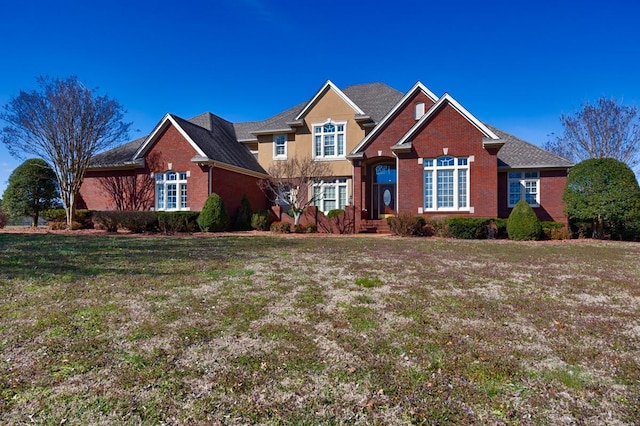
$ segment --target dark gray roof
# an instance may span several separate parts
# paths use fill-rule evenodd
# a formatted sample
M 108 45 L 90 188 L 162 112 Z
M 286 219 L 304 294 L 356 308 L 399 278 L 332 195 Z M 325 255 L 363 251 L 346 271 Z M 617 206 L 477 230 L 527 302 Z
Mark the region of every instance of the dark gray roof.
M 209 159 L 226 164 L 260 173 L 266 174 L 266 171 L 259 165 L 257 160 L 245 146 L 238 143 L 233 124 L 211 113 L 204 113 L 209 116 L 204 121 L 208 128 L 202 127 L 192 122 L 173 115 L 170 116 L 175 119 L 178 124 L 201 149 Z M 196 122 L 202 122 L 202 115 L 194 118 L 199 118 Z
M 137 151 L 146 139 L 148 136 L 144 136 L 99 154 L 98 154 L 91 158 L 90 167 L 104 167 L 108 166 L 115 167 L 130 164 L 136 151 Z
M 522 168 L 568 168 L 574 165 L 572 162 L 543 149 L 492 126 L 487 125 L 496 135 L 505 141 L 504 146 L 498 151 L 498 167 L 515 169 Z
M 295 117 L 300 113 L 306 104 L 307 103 L 302 103 L 286 110 L 265 120 L 255 123 L 259 125 L 249 131 L 252 132 L 256 132 L 274 130 L 290 129 L 291 127 L 286 123 L 294 121 Z M 250 136 L 255 139 L 254 135 Z
M 396 104 L 404 95 L 400 92 L 383 83 L 371 83 L 350 86 L 341 91 L 358 106 L 366 115 L 370 116 L 372 121 L 377 124 Z M 256 139 L 250 132 L 266 132 L 272 130 L 280 130 L 292 128 L 286 123 L 294 121 L 296 116 L 304 109 L 308 102 L 305 102 L 273 116 L 266 120 L 259 122 L 254 122 L 257 126 L 252 129 L 248 126 L 242 125 L 242 132 L 247 135 L 244 139 Z
M 372 83 L 368 84 L 362 84 L 349 86 L 342 91 L 348 97 L 376 123 L 380 122 L 384 117 L 402 98 L 404 94 L 389 86 L 383 83 Z
M 211 113 L 204 113 L 189 120 L 185 120 L 175 115 L 169 114 L 204 153 L 211 160 L 255 172 L 266 174 L 265 170 L 260 166 L 255 158 L 246 147 L 238 142 L 233 124 Z M 92 157 L 91 167 L 116 167 L 132 164 L 134 155 L 147 139 L 148 135 Z

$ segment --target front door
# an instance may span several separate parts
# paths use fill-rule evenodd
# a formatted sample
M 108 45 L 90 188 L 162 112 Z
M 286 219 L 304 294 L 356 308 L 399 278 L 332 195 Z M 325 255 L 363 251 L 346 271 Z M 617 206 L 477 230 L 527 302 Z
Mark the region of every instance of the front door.
M 395 214 L 395 184 L 385 184 L 377 184 L 378 200 L 378 219 L 385 218 L 389 216 Z
M 396 204 L 395 195 L 396 197 L 396 188 L 397 176 L 395 162 L 388 162 L 372 166 L 373 179 L 372 192 L 372 219 L 381 219 L 395 214 Z

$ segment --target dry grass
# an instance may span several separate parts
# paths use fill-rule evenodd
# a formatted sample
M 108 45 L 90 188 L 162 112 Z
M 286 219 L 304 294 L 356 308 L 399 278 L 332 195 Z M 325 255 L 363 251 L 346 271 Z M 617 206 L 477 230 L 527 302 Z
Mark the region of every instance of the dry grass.
M 399 424 L 620 425 L 637 423 L 640 413 L 640 244 L 591 242 L 527 243 L 427 239 L 299 237 L 139 237 L 0 233 L 0 424 Z

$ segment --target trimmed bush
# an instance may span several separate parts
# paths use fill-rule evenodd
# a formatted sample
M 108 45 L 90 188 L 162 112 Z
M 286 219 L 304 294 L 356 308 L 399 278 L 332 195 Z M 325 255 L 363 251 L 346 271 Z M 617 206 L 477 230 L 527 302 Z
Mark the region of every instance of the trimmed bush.
M 448 230 L 447 218 L 438 216 L 439 217 L 425 217 L 425 235 L 429 236 L 426 232 L 432 232 L 431 235 L 443 238 L 447 238 L 451 237 Z
M 158 227 L 160 231 L 166 234 L 181 233 L 191 233 L 198 229 L 198 225 L 197 220 L 200 213 L 199 212 L 185 211 L 181 211 L 177 212 L 157 212 Z
M 199 216 L 198 217 L 197 222 L 201 230 L 205 232 L 215 232 L 222 231 L 228 228 L 230 220 L 223 199 L 217 194 L 212 192 L 207 199 Z
M 491 220 L 484 218 L 450 217 L 447 221 L 448 230 L 452 237 L 459 239 L 486 239 L 488 236 L 488 230 L 487 226 Z
M 245 193 L 242 198 L 241 203 L 236 215 L 236 219 L 234 225 L 234 230 L 243 231 L 251 230 L 252 228 L 251 222 L 252 216 L 252 209 L 249 201 Z
M 0 229 L 4 228 L 7 224 L 8 220 L 7 217 L 3 211 L 1 207 L 0 208 Z
M 98 225 L 99 229 L 103 229 L 108 232 L 117 232 L 119 224 L 119 219 L 116 214 L 119 212 L 105 211 L 99 211 L 95 213 L 94 218 L 95 223 Z M 57 221 L 52 223 L 58 223 Z M 50 222 L 50 227 L 52 225 Z
M 51 209 L 43 211 L 41 215 L 48 223 L 49 227 L 52 229 L 66 229 L 66 214 L 65 210 L 61 208 L 62 209 Z M 80 229 L 93 229 L 94 225 L 93 220 L 94 210 L 79 209 L 74 212 L 73 222 L 77 222 L 71 225 L 71 229 L 75 230 Z M 56 225 L 52 225 L 52 223 L 61 223 L 65 226 Z
M 538 240 L 540 237 L 542 232 L 542 228 L 539 220 L 530 205 L 525 200 L 520 200 L 513 209 L 507 221 L 507 231 L 509 239 L 516 240 Z
M 273 213 L 269 210 L 258 210 L 252 213 L 251 220 L 251 227 L 256 230 L 265 231 L 269 230 L 270 226 L 273 221 Z
M 275 221 L 270 226 L 270 228 L 271 232 L 278 233 L 290 233 L 291 231 L 291 226 L 292 225 L 287 222 L 283 222 Z
M 134 233 L 150 232 L 157 230 L 157 213 L 152 211 L 103 211 L 99 212 L 95 212 L 93 216 L 94 220 L 100 227 L 108 232 L 116 232 L 120 227 Z

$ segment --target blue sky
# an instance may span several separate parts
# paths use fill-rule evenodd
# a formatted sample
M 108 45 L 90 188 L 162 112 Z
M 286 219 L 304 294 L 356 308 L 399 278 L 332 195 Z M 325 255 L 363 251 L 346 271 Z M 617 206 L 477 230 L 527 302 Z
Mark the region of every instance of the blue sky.
M 640 3 L 633 1 L 455 1 L 290 1 L 286 0 L 170 1 L 7 1 L 0 16 L 0 38 L 3 42 L 0 66 L 0 105 L 4 105 L 21 90 L 35 90 L 37 75 L 78 76 L 84 84 L 118 100 L 128 112 L 125 120 L 133 122 L 131 139 L 147 134 L 168 111 L 187 118 L 209 110 L 231 121 L 260 120 L 311 98 L 328 78 L 342 88 L 354 84 L 382 81 L 404 93 L 419 79 L 438 96 L 448 92 L 478 118 L 539 146 L 562 129 L 558 116 L 576 111 L 582 103 L 604 96 L 617 98 L 627 105 L 640 105 L 640 24 Z M 0 146 L 0 194 L 4 191 L 9 173 L 22 162 L 10 156 L 4 146 Z

